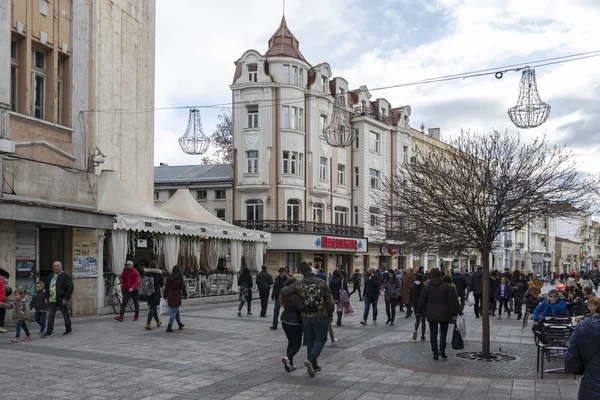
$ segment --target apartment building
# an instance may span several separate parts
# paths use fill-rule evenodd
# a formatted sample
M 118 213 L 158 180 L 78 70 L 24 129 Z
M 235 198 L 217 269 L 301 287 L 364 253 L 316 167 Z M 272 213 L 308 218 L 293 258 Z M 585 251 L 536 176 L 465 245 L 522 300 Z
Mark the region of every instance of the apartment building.
M 298 40 L 290 30 L 284 17 L 269 41 L 265 54 L 249 49 L 235 63 L 236 67 L 232 85 L 234 162 L 233 177 L 233 224 L 272 232 L 271 243 L 266 255 L 266 264 L 273 269 L 286 265 L 294 269 L 303 260 L 312 261 L 314 265 L 330 271 L 339 266 L 349 272 L 354 269 L 415 267 L 425 263 L 437 266 L 437 256 L 403 254 L 400 244 L 386 239 L 387 218 L 377 207 L 372 196 L 380 190 L 383 177 L 389 175 L 397 162 L 407 162 L 422 142 L 441 146 L 438 129 L 430 135 L 410 129 L 411 106 L 393 107 L 385 98 L 375 98 L 365 85 L 352 89 L 344 78 L 336 76 L 327 61 L 312 65 L 301 53 Z M 336 96 L 341 97 L 356 137 L 351 146 L 341 148 L 329 146 L 322 137 L 324 129 L 329 125 Z
M 74 315 L 93 315 L 102 302 L 104 247 L 104 232 L 113 228 L 113 216 L 97 212 L 98 194 L 97 176 L 102 169 L 113 169 L 132 191 L 150 200 L 153 192 L 153 113 L 120 113 L 121 109 L 152 109 L 154 102 L 154 28 L 155 8 L 153 0 L 94 1 L 52 0 L 0 0 L 0 171 L 3 177 L 0 196 L 0 264 L 10 272 L 12 287 L 32 290 L 36 277 L 44 279 L 51 272 L 53 260 L 62 260 L 65 269 L 75 277 Z
M 171 166 L 161 163 L 160 166 L 154 168 L 154 203 L 157 207 L 171 198 L 179 188 L 188 188 L 199 204 L 205 209 L 224 221 L 231 223 L 233 214 L 232 210 L 233 188 L 232 178 L 233 168 L 230 164 Z

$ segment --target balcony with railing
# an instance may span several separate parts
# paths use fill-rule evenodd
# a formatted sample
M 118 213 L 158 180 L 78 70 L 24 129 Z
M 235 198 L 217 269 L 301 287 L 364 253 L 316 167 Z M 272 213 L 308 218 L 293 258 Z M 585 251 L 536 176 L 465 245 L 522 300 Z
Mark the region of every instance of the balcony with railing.
M 359 106 L 361 107 L 356 107 L 354 110 L 354 117 L 358 117 L 365 116 L 367 117 L 383 123 L 388 124 L 389 117 L 385 114 L 381 114 L 366 106 Z
M 246 229 L 261 230 L 272 233 L 306 233 L 324 235 L 335 235 L 361 238 L 364 237 L 364 228 L 355 226 L 321 223 L 308 221 L 270 220 L 235 220 L 233 224 Z

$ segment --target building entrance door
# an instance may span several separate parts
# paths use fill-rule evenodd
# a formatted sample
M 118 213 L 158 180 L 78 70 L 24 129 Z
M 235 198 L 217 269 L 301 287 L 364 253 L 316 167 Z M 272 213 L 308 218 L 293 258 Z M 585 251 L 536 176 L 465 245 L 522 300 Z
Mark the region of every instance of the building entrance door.
M 321 253 L 315 253 L 314 256 L 313 264 L 314 268 L 318 270 L 321 268 L 322 268 L 325 270 L 324 264 L 325 260 L 325 254 Z
M 45 281 L 52 272 L 53 270 L 52 266 L 54 261 L 60 261 L 64 264 L 64 257 L 65 253 L 64 248 L 64 230 L 57 228 L 39 228 L 39 275 L 40 279 Z

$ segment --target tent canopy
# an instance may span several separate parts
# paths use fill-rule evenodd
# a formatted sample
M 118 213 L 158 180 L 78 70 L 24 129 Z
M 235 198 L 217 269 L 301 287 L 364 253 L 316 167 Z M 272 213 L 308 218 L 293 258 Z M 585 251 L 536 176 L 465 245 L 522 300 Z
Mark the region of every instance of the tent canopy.
M 98 179 L 98 209 L 103 212 L 116 214 L 114 225 L 114 229 L 145 231 L 178 235 L 202 236 L 227 239 L 266 242 L 270 242 L 270 233 L 245 229 L 226 223 L 207 211 L 194 200 L 188 189 L 179 189 L 174 197 L 161 208 L 147 203 L 128 190 L 119 179 L 115 171 L 109 170 L 103 170 Z M 168 211 L 175 210 L 177 214 Z M 190 203 L 190 198 L 195 204 Z

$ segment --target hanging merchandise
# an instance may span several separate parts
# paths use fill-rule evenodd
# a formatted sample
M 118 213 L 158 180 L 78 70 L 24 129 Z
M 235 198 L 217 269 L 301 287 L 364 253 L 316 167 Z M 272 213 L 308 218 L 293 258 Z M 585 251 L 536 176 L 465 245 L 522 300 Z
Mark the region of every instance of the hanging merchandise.
M 202 128 L 200 109 L 190 109 L 188 125 L 184 135 L 179 140 L 180 146 L 184 153 L 192 155 L 199 155 L 203 154 L 207 151 L 210 144 L 210 138 L 205 135 Z
M 508 114 L 512 121 L 517 127 L 526 129 L 538 127 L 545 122 L 549 115 L 551 107 L 542 101 L 539 95 L 537 88 L 535 73 L 534 69 L 527 68 L 523 70 L 521 80 L 519 86 L 519 91 L 518 100 L 516 106 L 509 109 Z
M 344 94 L 340 93 L 335 96 L 335 101 L 329 125 L 323 130 L 323 138 L 329 146 L 341 148 L 351 146 L 357 135 L 357 131 L 352 129 L 349 117 L 349 113 L 346 108 Z

